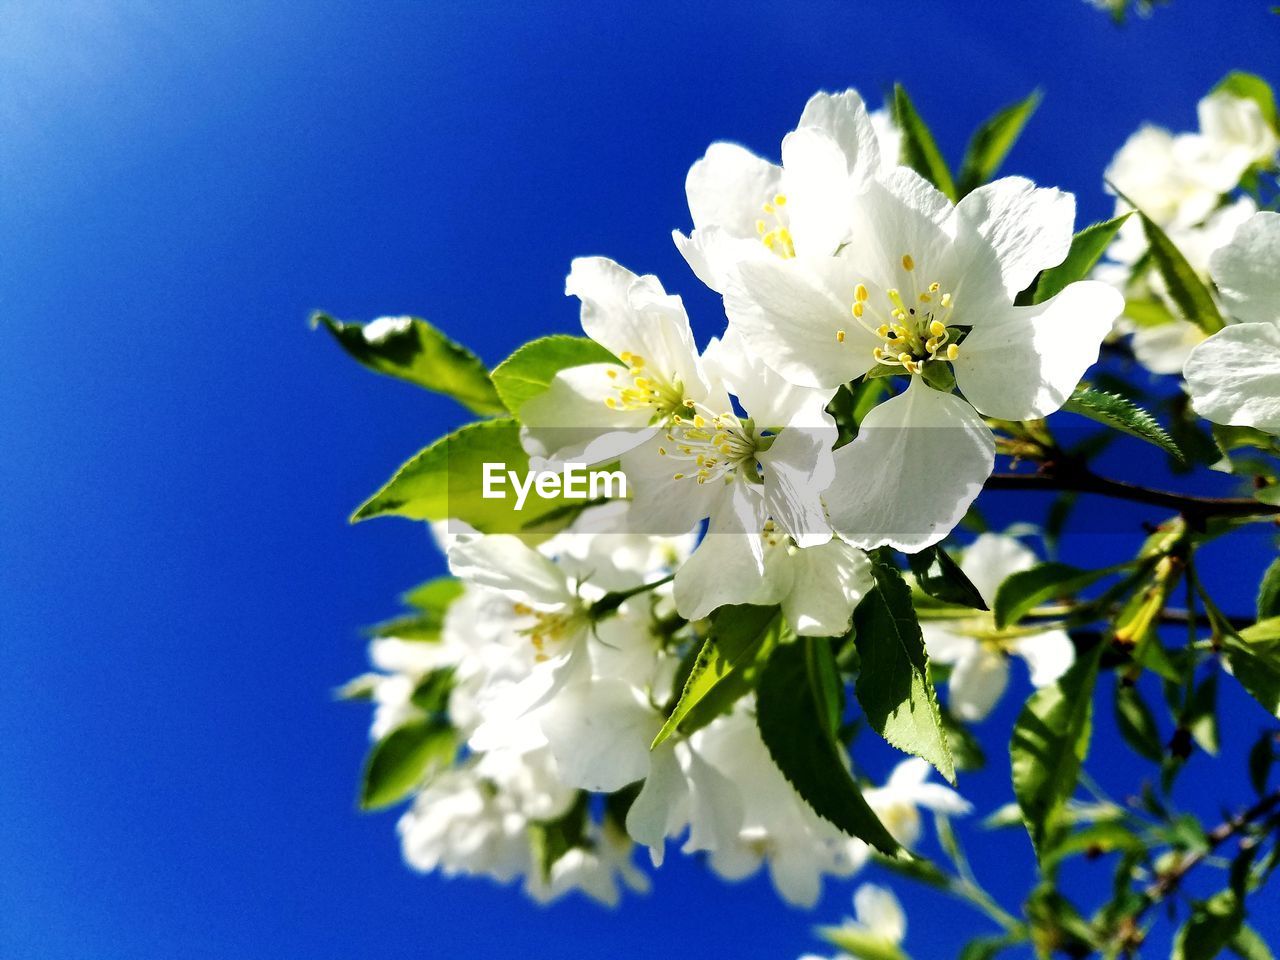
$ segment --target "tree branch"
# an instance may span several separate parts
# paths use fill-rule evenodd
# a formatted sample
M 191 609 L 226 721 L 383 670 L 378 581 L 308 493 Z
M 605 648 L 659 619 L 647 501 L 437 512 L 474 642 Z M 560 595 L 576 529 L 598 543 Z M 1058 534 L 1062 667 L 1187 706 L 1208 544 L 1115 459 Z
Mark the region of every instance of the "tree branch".
M 997 473 L 990 476 L 985 485 L 986 489 L 1061 491 L 1093 494 L 1160 507 L 1199 519 L 1211 517 L 1280 516 L 1280 506 L 1268 504 L 1249 498 L 1225 497 L 1210 497 L 1159 490 L 1099 476 L 1080 466 L 1067 469 L 1048 468 L 1034 474 Z

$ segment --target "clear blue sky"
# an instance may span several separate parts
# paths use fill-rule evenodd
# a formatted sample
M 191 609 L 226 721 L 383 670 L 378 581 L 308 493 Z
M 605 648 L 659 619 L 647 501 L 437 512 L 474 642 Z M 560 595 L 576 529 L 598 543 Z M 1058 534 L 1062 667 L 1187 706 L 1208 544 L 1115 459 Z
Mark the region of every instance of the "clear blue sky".
M 314 307 L 353 319 L 415 311 L 497 361 L 530 336 L 576 326 L 561 284 L 573 255 L 605 253 L 687 295 L 700 337 L 716 332 L 721 316 L 670 245 L 669 230 L 686 225 L 683 174 L 714 138 L 773 152 L 812 91 L 858 86 L 872 103 L 893 80 L 905 81 L 951 156 L 981 117 L 1039 85 L 1047 99 L 1008 168 L 1078 192 L 1083 221 L 1109 212 L 1099 181 L 1105 161 L 1143 119 L 1191 128 L 1196 98 L 1232 66 L 1280 76 L 1280 21 L 1260 2 L 1183 0 L 1121 31 L 1079 0 L 990 3 L 687 4 L 249 3 L 77 1 L 0 6 L 0 212 L 7 239 L 0 254 L 0 666 L 0 955 L 19 958 L 643 957 L 679 949 L 683 956 L 792 957 L 810 946 L 809 925 L 844 913 L 851 885 L 833 886 L 813 916 L 783 907 L 764 880 L 728 887 L 678 856 L 657 875 L 654 893 L 611 913 L 576 900 L 545 911 L 485 882 L 419 878 L 401 867 L 392 815 L 361 816 L 352 802 L 369 719 L 363 707 L 331 704 L 329 688 L 365 667 L 358 626 L 392 613 L 395 593 L 441 569 L 420 527 L 392 520 L 350 529 L 345 515 L 403 459 L 465 416 L 446 402 L 361 371 L 304 321 Z M 986 929 L 951 903 L 903 890 L 912 918 L 907 944 L 919 957 L 954 956 L 957 931 Z M 1030 874 L 1025 836 L 967 834 L 996 891 L 1017 890 Z M 1270 546 L 1256 537 L 1215 574 L 1225 607 L 1247 609 L 1252 597 L 1229 574 L 1260 571 Z M 1204 809 L 1246 796 L 1238 770 L 1198 764 Z M 987 810 L 1008 798 L 1007 759 L 995 748 L 988 771 L 961 784 Z M 1100 774 L 1119 789 L 1127 775 L 1105 715 L 1099 730 Z M 1121 553 L 1133 542 L 1117 535 L 1069 545 L 1077 560 Z M 1109 464 L 1120 475 L 1140 474 L 1149 451 L 1127 445 Z M 1266 717 L 1236 698 L 1232 711 L 1251 732 Z M 1011 697 L 989 726 L 1006 728 L 1018 706 Z M 887 750 L 867 754 L 877 774 L 894 760 Z M 1113 517 L 1126 531 L 1145 515 L 1128 510 Z

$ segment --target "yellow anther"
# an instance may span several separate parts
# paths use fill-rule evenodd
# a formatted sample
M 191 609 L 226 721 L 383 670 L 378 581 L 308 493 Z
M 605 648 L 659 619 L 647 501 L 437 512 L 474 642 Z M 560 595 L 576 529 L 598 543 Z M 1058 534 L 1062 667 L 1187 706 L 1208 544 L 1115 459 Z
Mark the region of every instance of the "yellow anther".
M 608 397 L 604 399 L 605 405 L 611 409 L 615 409 L 617 406 L 617 400 L 612 397 Z
M 607 376 L 611 379 L 616 379 L 618 375 L 617 369 L 608 369 L 607 372 Z
M 766 213 L 773 214 L 775 210 L 771 203 L 766 203 L 763 205 L 763 209 Z
M 839 344 L 845 342 L 846 336 L 846 331 L 842 329 L 836 331 L 836 339 Z
M 659 454 L 664 456 L 667 455 L 667 450 L 663 447 L 659 447 L 658 450 Z
M 787 198 L 785 194 L 777 194 L 773 199 L 773 204 L 779 207 L 785 206 L 787 202 Z
M 891 332 L 887 324 L 882 324 L 876 331 L 877 336 L 886 339 L 891 336 Z
M 860 319 L 863 315 L 864 311 L 864 304 L 860 301 L 856 301 L 852 307 L 852 312 L 855 317 Z
M 914 261 L 910 254 L 904 254 L 901 261 L 904 268 L 908 271 L 912 271 L 914 268 Z
M 635 354 L 631 354 L 630 366 L 637 369 L 644 367 L 645 362 L 644 358 Z
M 909 339 L 909 331 L 905 326 L 899 325 L 894 325 L 893 330 L 896 337 L 902 339 Z
M 695 427 L 700 428 L 704 426 L 706 422 L 704 418 L 700 415 L 695 415 L 693 423 Z
M 623 363 L 628 365 L 631 363 L 633 356 L 629 351 L 623 351 L 619 356 Z
M 940 337 L 944 335 L 946 331 L 945 325 L 938 320 L 934 320 L 930 325 L 930 334 L 935 337 Z
M 767 230 L 765 221 L 762 219 L 756 221 L 756 228 L 758 235 L 763 236 Z
M 679 480 L 684 479 L 685 475 L 682 473 L 677 473 L 673 475 L 673 480 Z
M 732 454 L 732 447 L 727 443 L 720 445 L 719 449 L 721 453 L 727 456 Z
M 650 381 L 642 377 L 636 377 L 633 381 L 636 387 L 642 390 L 646 390 L 650 389 Z
M 859 282 L 855 289 L 855 300 L 860 302 L 868 300 L 869 294 L 865 285 Z
M 953 361 L 958 357 L 959 351 L 959 347 L 955 344 L 948 345 L 947 354 L 947 360 Z
M 928 290 L 931 293 L 937 293 L 940 289 L 940 283 L 936 281 L 929 285 Z
M 942 307 L 946 308 L 950 307 L 952 298 L 951 294 L 949 292 L 942 295 L 941 302 Z
M 911 361 L 911 354 L 906 352 L 901 352 L 898 356 L 897 360 L 905 366 Z
M 919 296 L 919 301 L 922 303 L 926 303 L 931 302 L 931 296 L 927 293 L 921 293 Z
M 884 356 L 884 351 L 881 347 L 877 347 L 873 349 L 873 357 L 877 360 L 881 360 Z

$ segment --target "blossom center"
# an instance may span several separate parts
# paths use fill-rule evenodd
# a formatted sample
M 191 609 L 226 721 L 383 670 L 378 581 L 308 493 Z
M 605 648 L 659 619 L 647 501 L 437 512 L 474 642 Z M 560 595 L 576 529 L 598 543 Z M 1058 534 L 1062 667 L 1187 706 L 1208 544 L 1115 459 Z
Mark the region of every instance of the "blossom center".
M 607 371 L 608 378 L 613 382 L 613 392 L 604 399 L 604 404 L 612 410 L 625 410 L 652 409 L 654 421 L 664 421 L 684 405 L 683 386 L 675 377 L 668 378 L 647 369 L 643 356 L 625 351 L 619 357 L 625 367 L 625 372 L 614 367 Z
M 722 477 L 728 482 L 745 466 L 751 465 L 752 473 L 747 474 L 748 479 L 758 478 L 753 462 L 757 447 L 753 425 L 731 413 L 715 413 L 700 403 L 686 401 L 686 415 L 673 414 L 666 437 L 669 446 L 659 446 L 658 453 L 673 460 L 689 463 L 691 467 L 673 475 L 675 481 L 693 477 L 699 485 Z
M 527 636 L 535 650 L 535 661 L 544 662 L 555 653 L 560 645 L 575 633 L 585 623 L 585 612 L 575 607 L 551 611 L 540 611 L 522 603 L 515 603 L 512 608 L 517 615 L 532 618 L 532 624 L 518 631 L 520 635 Z
M 959 356 L 959 346 L 952 341 L 952 333 L 946 325 L 955 303 L 952 294 L 942 289 L 940 280 L 924 283 L 917 278 L 914 258 L 908 252 L 901 259 L 905 280 L 901 289 L 893 286 L 874 298 L 865 283 L 857 283 L 850 311 L 856 322 L 883 342 L 872 350 L 877 363 L 888 366 L 898 366 L 910 374 L 920 374 L 922 365 L 929 361 L 953 361 Z M 836 341 L 842 344 L 845 339 L 845 330 L 837 330 Z
M 787 259 L 796 257 L 793 239 L 789 229 L 789 219 L 786 212 L 787 196 L 780 193 L 762 205 L 764 216 L 756 221 L 756 229 L 761 241 L 768 250 L 780 258 Z

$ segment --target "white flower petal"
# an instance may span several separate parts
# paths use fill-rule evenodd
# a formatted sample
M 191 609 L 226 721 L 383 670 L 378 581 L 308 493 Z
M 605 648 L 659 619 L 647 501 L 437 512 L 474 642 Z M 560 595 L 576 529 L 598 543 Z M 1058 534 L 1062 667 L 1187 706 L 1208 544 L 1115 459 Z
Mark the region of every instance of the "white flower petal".
M 522 443 L 530 454 L 562 462 L 570 461 L 591 464 L 606 462 L 645 441 L 650 434 L 644 429 L 652 416 L 649 409 L 622 410 L 606 407 L 605 398 L 615 395 L 617 381 L 608 375 L 625 376 L 626 370 L 616 364 L 598 363 L 563 369 L 554 376 L 547 390 L 526 402 L 516 413 L 523 426 Z
M 1031 181 L 1018 177 L 1006 177 L 975 189 L 960 201 L 956 208 L 962 227 L 960 242 L 965 253 L 961 260 L 968 265 L 994 257 L 1009 301 L 1031 283 L 1040 270 L 1059 264 L 1065 259 L 1072 239 L 1075 210 L 1074 196 L 1056 189 L 1036 187 Z M 966 282 L 956 294 L 957 299 L 971 296 L 971 287 Z
M 1101 344 L 1124 307 L 1124 297 L 1112 287 L 1099 281 L 1078 281 L 1041 305 L 1010 308 L 974 329 L 959 347 L 959 356 L 953 363 L 960 388 L 976 408 L 988 416 L 1017 421 L 1044 417 L 1060 408 L 1088 368 L 1096 361 Z
M 825 496 L 832 527 L 849 542 L 866 549 L 887 545 L 912 553 L 943 539 L 965 514 L 994 466 L 995 443 L 990 431 L 967 402 L 932 389 L 915 377 L 906 393 L 880 404 L 865 417 L 857 438 L 835 452 L 836 478 Z
M 858 179 L 866 179 L 877 174 L 881 164 L 879 140 L 874 126 L 861 97 L 856 90 L 848 89 L 839 94 L 817 93 L 807 102 L 798 124 L 798 129 L 814 128 L 827 134 L 839 147 L 846 161 L 848 173 Z
M 1011 646 L 1014 652 L 1023 658 L 1029 666 L 1031 683 L 1038 688 L 1054 683 L 1072 666 L 1075 660 L 1075 648 L 1068 634 L 1059 629 L 1017 639 Z
M 964 551 L 960 564 L 962 570 L 973 584 L 989 607 L 993 606 L 998 588 L 1009 575 L 1030 569 L 1036 564 L 1037 558 L 1034 552 L 1014 537 L 992 533 L 983 533 Z
M 1280 325 L 1280 213 L 1262 212 L 1256 214 L 1239 227 L 1230 243 L 1215 252 L 1211 258 L 1211 272 L 1229 312 L 1234 319 L 1246 322 L 1265 322 Z
M 1004 692 L 1008 679 L 1008 664 L 1005 656 L 978 646 L 970 655 L 958 661 L 950 677 L 948 689 L 950 710 L 961 720 L 972 722 L 982 720 L 989 714 Z
M 650 744 L 661 725 L 661 717 L 638 697 L 630 685 L 621 680 L 596 680 L 565 685 L 537 716 L 553 753 L 561 780 L 567 785 L 591 791 L 612 792 L 645 777 L 650 769 Z
M 757 456 L 764 471 L 765 506 L 768 514 L 782 531 L 792 536 L 801 547 L 817 546 L 831 540 L 831 529 L 826 517 L 822 495 L 834 479 L 835 469 L 831 448 L 837 438 L 833 420 L 829 429 L 817 429 L 797 426 L 782 429 L 770 449 Z
M 869 883 L 860 886 L 854 894 L 853 901 L 857 921 L 874 934 L 884 938 L 895 944 L 901 943 L 906 934 L 906 916 L 900 902 L 890 889 Z
M 875 362 L 871 352 L 881 340 L 856 322 L 851 313 L 854 289 L 861 278 L 858 266 L 843 258 L 770 260 L 741 262 L 724 290 L 725 308 L 731 326 L 751 350 L 785 378 L 798 385 L 832 389 L 866 372 Z
M 756 220 L 760 217 L 762 205 L 776 196 L 782 171 L 778 166 L 755 155 L 738 144 L 719 142 L 711 145 L 704 156 L 692 165 L 686 179 L 686 190 L 690 211 L 695 228 L 719 227 L 730 236 L 741 238 L 756 238 Z
M 665 852 L 665 839 L 679 829 L 688 801 L 688 786 L 674 751 L 674 743 L 669 741 L 651 751 L 649 771 L 642 787 L 628 811 L 626 818 L 626 831 L 634 841 L 649 848 L 651 859 L 655 867 L 661 867 Z
M 1244 323 L 1227 327 L 1211 336 L 1193 350 L 1183 371 L 1193 407 L 1198 414 L 1216 423 L 1253 427 L 1280 436 L 1280 328 L 1270 323 Z
M 803 257 L 831 257 L 849 237 L 851 226 L 848 214 L 848 200 L 852 191 L 846 160 L 839 147 L 828 135 L 817 129 L 803 127 L 787 135 L 782 144 L 783 174 L 781 189 L 785 195 L 788 226 L 796 255 Z
M 760 536 L 709 533 L 690 557 L 675 573 L 674 596 L 677 612 L 688 620 L 702 619 L 720 606 L 744 603 L 768 605 L 780 602 L 791 588 L 790 569 L 773 564 L 765 565 L 753 551 L 752 539 L 759 543 Z
M 832 540 L 825 544 L 797 550 L 787 558 L 793 571 L 793 583 L 790 591 L 782 601 L 783 614 L 793 629 L 801 636 L 837 636 L 847 631 L 852 613 L 858 602 L 873 586 L 869 562 L 862 551 L 839 540 Z
M 930 660 L 942 664 L 954 664 L 964 657 L 969 655 L 978 643 L 974 638 L 965 634 L 953 631 L 945 622 L 922 620 L 920 625 L 923 637 Z
M 463 580 L 497 589 L 514 600 L 543 608 L 552 608 L 573 603 L 574 598 L 567 585 L 563 572 L 549 559 L 526 545 L 514 535 L 496 534 L 457 542 L 449 552 L 448 559 L 451 573 Z

